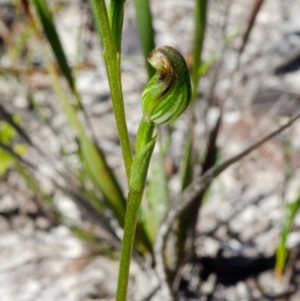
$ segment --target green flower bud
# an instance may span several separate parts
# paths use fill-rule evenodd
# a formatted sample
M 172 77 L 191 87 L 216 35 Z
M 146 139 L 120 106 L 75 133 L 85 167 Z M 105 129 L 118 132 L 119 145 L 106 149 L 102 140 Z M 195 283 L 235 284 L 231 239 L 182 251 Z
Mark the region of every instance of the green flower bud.
M 156 74 L 152 77 L 145 87 L 142 94 L 142 107 L 145 121 L 150 123 L 161 124 L 168 122 L 175 119 L 181 115 L 188 105 L 191 97 L 191 83 L 187 67 L 184 58 L 178 51 L 171 47 L 167 46 L 155 48 L 149 55 L 148 58 L 149 63 L 157 70 Z

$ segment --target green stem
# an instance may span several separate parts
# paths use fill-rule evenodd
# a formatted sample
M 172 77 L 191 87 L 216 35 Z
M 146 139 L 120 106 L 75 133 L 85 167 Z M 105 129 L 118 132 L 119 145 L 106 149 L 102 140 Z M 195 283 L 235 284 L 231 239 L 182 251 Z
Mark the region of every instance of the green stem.
M 157 137 L 152 138 L 152 134 L 154 129 L 154 124 L 148 124 L 142 119 L 140 127 L 142 129 L 137 133 L 143 137 L 137 137 L 137 141 L 142 141 L 142 145 L 138 145 L 137 155 L 133 161 L 132 166 L 129 190 L 127 208 L 125 218 L 124 233 L 122 245 L 120 265 L 118 284 L 116 301 L 126 301 L 130 264 L 133 247 L 134 243 L 136 228 L 140 205 L 142 200 L 148 170 L 150 161 Z M 140 147 L 143 145 L 142 150 Z
M 104 53 L 104 57 L 106 62 L 107 69 L 109 82 L 114 110 L 115 117 L 121 146 L 124 160 L 127 177 L 129 182 L 130 177 L 130 173 L 132 161 L 132 153 L 129 138 L 125 115 L 125 111 L 122 91 L 121 80 L 120 72 L 118 72 L 117 64 L 116 60 L 113 64 L 113 56 L 109 53 Z
M 199 68 L 200 68 L 206 26 L 207 12 L 207 6 L 208 0 L 195 0 L 195 12 L 194 16 L 195 24 L 194 36 L 193 51 L 192 79 L 193 87 L 191 99 L 190 122 L 189 127 L 190 128 L 185 147 L 185 152 L 184 159 L 182 163 L 182 191 L 192 182 L 193 176 L 193 170 L 192 166 L 194 165 L 193 148 L 193 136 L 195 121 L 195 116 L 194 114 L 197 96 L 198 86 L 200 78 Z M 184 259 L 186 248 L 186 242 L 188 231 L 190 228 L 190 218 L 193 208 L 189 206 L 181 215 L 179 219 L 178 244 L 179 247 L 177 251 L 177 268 L 181 265 Z
M 136 153 L 139 154 L 149 142 L 152 139 L 154 130 L 155 129 L 155 125 L 156 124 L 147 122 L 144 118 L 143 118 L 140 123 L 137 134 L 136 141 Z
M 149 0 L 144 0 L 142 1 L 138 0 L 134 0 L 135 9 L 136 13 L 136 18 L 138 27 L 139 35 L 143 52 L 147 69 L 149 79 L 154 75 L 155 69 L 148 63 L 147 58 L 148 54 L 155 48 L 154 33 L 152 22 L 152 18 Z
M 134 243 L 135 233 L 140 204 L 143 196 L 143 191 L 130 191 L 128 197 L 128 202 L 125 220 L 124 233 L 121 255 L 119 276 L 116 301 L 125 301 L 127 296 L 127 290 L 129 275 L 131 257 Z
M 129 182 L 132 162 L 132 155 L 126 121 L 121 81 L 120 62 L 120 54 L 119 43 L 115 43 L 115 39 L 113 39 L 112 34 L 116 35 L 116 32 L 111 29 L 106 7 L 104 0 L 92 0 L 97 16 L 100 21 L 100 26 L 102 39 L 104 47 L 104 57 L 107 71 L 111 94 L 115 117 L 121 146 L 124 160 L 127 177 Z M 118 9 L 117 12 L 123 12 L 123 10 Z M 117 36 L 121 39 L 120 32 Z
M 196 0 L 195 15 L 195 26 L 194 37 L 193 56 L 192 79 L 193 86 L 192 99 L 192 104 L 196 100 L 197 94 L 197 88 L 199 81 L 200 76 L 199 73 L 199 68 L 201 64 L 201 58 L 206 27 L 207 5 L 208 0 Z

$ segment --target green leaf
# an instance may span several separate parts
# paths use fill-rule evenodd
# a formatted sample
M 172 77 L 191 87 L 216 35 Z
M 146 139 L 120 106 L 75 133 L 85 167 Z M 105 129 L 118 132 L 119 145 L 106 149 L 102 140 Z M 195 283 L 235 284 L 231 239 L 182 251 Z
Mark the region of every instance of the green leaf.
M 154 33 L 152 22 L 152 19 L 150 5 L 149 0 L 144 0 L 142 1 L 138 0 L 134 0 L 135 9 L 136 13 L 136 17 L 139 34 L 142 47 L 148 74 L 149 78 L 150 78 L 154 75 L 155 71 L 148 62 L 147 59 L 149 53 L 155 48 Z
M 152 161 L 149 172 L 149 186 L 146 191 L 147 199 L 142 202 L 141 209 L 141 219 L 146 230 L 149 236 L 152 243 L 154 243 L 156 232 L 166 211 L 167 206 L 168 204 L 169 194 L 167 185 L 167 181 L 164 169 L 163 158 L 163 154 L 161 150 L 158 154 L 153 155 Z
M 181 164 L 180 170 L 182 187 L 182 191 L 191 183 L 193 174 L 193 169 L 191 165 L 192 159 L 191 161 L 192 151 L 192 133 L 188 133 L 185 144 L 184 152 Z
M 217 53 L 216 51 L 212 53 L 208 60 L 207 60 L 200 65 L 199 70 L 199 76 L 201 76 L 201 77 L 207 73 L 207 72 L 211 67 L 215 61 L 217 57 Z
M 13 142 L 14 138 L 18 135 L 16 129 L 7 122 L 6 121 L 2 121 L 1 123 L 0 121 L 0 142 L 4 145 L 8 146 L 9 147 L 13 150 L 15 154 L 20 155 L 24 154 L 27 150 L 27 145 L 21 143 L 14 145 Z M 13 155 L 2 149 L 0 149 L 0 177 L 4 175 L 6 171 L 14 165 L 16 161 L 16 159 Z M 17 125 L 19 123 L 20 117 L 21 116 L 15 115 L 12 117 L 12 121 Z
M 118 283 L 116 299 L 118 301 L 123 301 L 127 300 L 127 288 L 129 276 L 129 271 L 132 252 L 140 206 L 142 200 L 149 164 L 156 140 L 155 136 L 137 155 L 133 161 L 130 182 L 126 214 L 122 247 Z
M 121 47 L 122 33 L 124 14 L 124 8 L 125 0 L 111 0 L 108 6 L 108 14 L 112 36 L 116 49 L 119 54 L 121 53 Z
M 15 162 L 15 158 L 6 152 L 1 149 L 0 150 L 0 178 L 4 175 L 9 168 L 13 166 Z
M 98 18 L 96 5 L 94 0 L 89 0 L 93 17 L 94 22 L 99 38 L 100 42 L 100 46 L 103 47 L 103 41 L 102 37 L 101 28 L 100 19 Z
M 32 4 L 34 5 L 36 12 L 41 22 L 43 29 L 48 41 L 49 42 L 54 53 L 61 70 L 65 77 L 71 89 L 76 96 L 77 94 L 75 85 L 75 81 L 70 68 L 68 64 L 67 59 L 58 35 L 53 19 L 52 14 L 47 5 L 45 0 L 32 0 Z
M 30 190 L 31 190 L 36 194 L 37 198 L 36 200 L 44 212 L 55 222 L 61 222 L 61 220 L 63 216 L 62 214 L 54 202 L 51 196 L 45 193 L 35 178 L 18 162 L 16 162 L 16 169 L 19 174 L 24 180 Z
M 281 276 L 283 272 L 285 265 L 287 257 L 286 241 L 287 241 L 288 234 L 290 233 L 294 220 L 295 217 L 299 210 L 300 206 L 300 194 L 295 201 L 286 205 L 285 210 L 285 214 L 282 226 L 281 237 L 280 242 L 277 248 L 276 255 L 276 264 L 275 269 L 277 274 Z
M 195 6 L 196 4 L 194 16 L 195 24 L 194 36 L 193 51 L 193 64 L 191 73 L 192 73 L 193 92 L 192 97 L 192 102 L 196 101 L 197 93 L 197 89 L 199 81 L 200 75 L 198 71 L 201 64 L 201 59 L 204 40 L 206 27 L 207 10 L 207 6 L 208 0 L 195 0 Z

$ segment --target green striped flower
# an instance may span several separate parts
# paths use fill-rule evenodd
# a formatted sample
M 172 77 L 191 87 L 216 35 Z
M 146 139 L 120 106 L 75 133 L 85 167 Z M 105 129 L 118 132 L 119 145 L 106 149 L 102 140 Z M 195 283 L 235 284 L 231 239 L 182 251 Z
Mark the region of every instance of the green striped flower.
M 142 94 L 142 107 L 145 121 L 150 123 L 161 124 L 168 122 L 177 118 L 188 106 L 191 96 L 191 83 L 187 67 L 184 58 L 178 51 L 171 47 L 167 46 L 163 46 L 155 49 L 149 54 L 148 61 L 157 71 L 145 87 Z

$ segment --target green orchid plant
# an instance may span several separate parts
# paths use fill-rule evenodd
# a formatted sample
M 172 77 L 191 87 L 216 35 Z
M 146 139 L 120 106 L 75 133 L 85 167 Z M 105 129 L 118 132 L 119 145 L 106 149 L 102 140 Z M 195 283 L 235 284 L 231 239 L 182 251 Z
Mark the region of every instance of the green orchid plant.
M 138 216 L 140 206 L 146 181 L 147 173 L 151 157 L 156 141 L 155 126 L 161 124 L 169 122 L 179 117 L 187 107 L 191 98 L 191 83 L 187 67 L 184 59 L 180 53 L 172 47 L 166 46 L 154 49 L 150 54 L 148 58 L 149 62 L 157 71 L 145 87 L 142 94 L 142 101 L 143 117 L 140 123 L 136 139 L 136 156 L 133 161 L 131 169 L 131 175 L 129 183 L 129 189 L 128 200 L 125 218 L 125 223 L 120 265 L 117 295 L 116 301 L 124 301 L 126 300 L 129 271 L 131 256 L 134 243 L 135 232 Z

